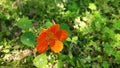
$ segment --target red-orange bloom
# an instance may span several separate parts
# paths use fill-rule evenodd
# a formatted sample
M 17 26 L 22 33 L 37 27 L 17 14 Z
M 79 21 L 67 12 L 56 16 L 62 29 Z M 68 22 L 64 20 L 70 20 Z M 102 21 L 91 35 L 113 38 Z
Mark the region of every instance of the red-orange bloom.
M 61 51 L 62 51 L 63 47 L 63 45 L 62 40 L 63 40 L 67 39 L 68 35 L 68 33 L 64 30 L 60 30 L 59 28 L 59 24 L 53 24 L 49 29 L 43 30 L 41 31 L 37 39 L 37 43 L 38 43 L 36 47 L 36 48 L 39 53 L 42 53 L 46 51 L 48 47 L 49 44 L 50 46 L 50 48 L 53 52 L 58 53 Z

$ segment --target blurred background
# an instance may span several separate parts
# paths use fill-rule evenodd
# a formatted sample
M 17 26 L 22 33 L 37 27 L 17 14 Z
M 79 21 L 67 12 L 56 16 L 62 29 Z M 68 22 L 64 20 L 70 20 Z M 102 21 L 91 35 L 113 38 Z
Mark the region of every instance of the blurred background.
M 120 66 L 120 0 L 0 0 L 0 68 L 53 68 L 119 68 Z M 36 39 L 41 30 L 49 28 L 53 23 L 57 23 L 60 24 L 60 28 L 66 30 L 69 34 L 69 36 L 66 41 L 63 41 L 64 45 L 64 50 L 61 52 L 57 54 L 53 53 L 49 48 L 45 53 L 41 54 L 38 54 L 35 49 L 36 45 Z

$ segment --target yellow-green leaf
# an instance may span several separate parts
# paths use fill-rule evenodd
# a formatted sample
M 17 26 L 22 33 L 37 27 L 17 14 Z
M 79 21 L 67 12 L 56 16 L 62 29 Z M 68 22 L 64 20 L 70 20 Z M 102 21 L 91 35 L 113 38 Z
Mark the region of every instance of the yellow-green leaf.
M 42 54 L 41 54 L 34 58 L 36 59 L 33 60 L 33 64 L 38 68 L 48 68 L 47 65 L 47 57 L 45 53 L 44 53 Z

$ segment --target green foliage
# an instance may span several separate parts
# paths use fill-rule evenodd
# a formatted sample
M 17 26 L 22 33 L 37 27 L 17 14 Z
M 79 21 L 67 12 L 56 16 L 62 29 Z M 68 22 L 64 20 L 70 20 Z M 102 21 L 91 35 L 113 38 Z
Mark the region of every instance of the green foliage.
M 103 65 L 102 63 L 103 67 L 104 68 L 109 68 L 109 65 L 107 61 L 103 61 Z
M 113 22 L 113 27 L 117 30 L 119 30 L 120 28 L 119 24 L 120 26 L 120 20 L 118 20 L 114 19 Z
M 120 52 L 120 51 L 117 51 L 115 55 L 115 60 L 118 62 L 120 62 L 120 54 L 119 56 Z
M 120 0 L 68 0 L 1 0 L 0 3 L 0 68 L 5 68 L 3 67 L 11 68 L 14 64 L 14 67 L 21 68 L 32 68 L 36 67 L 40 68 L 44 68 L 48 67 L 53 68 L 114 68 L 120 68 L 120 11 L 119 6 Z M 64 43 L 64 48 L 62 52 L 58 54 L 52 53 L 50 50 L 46 51 L 46 54 L 38 54 L 35 49 L 36 43 L 36 38 L 42 29 L 47 28 L 48 28 L 53 24 L 51 23 L 56 23 L 60 24 L 60 28 L 65 30 L 68 32 L 69 36 L 66 41 L 62 42 Z M 30 53 L 29 50 L 26 52 L 23 51 L 27 49 L 30 49 Z M 22 58 L 20 59 L 18 60 L 17 58 Z M 20 57 L 24 56 L 23 58 Z M 13 56 L 16 55 L 18 56 Z

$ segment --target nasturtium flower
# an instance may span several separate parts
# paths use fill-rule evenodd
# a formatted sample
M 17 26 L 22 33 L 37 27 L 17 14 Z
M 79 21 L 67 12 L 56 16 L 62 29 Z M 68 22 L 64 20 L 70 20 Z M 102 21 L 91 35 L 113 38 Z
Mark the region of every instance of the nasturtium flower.
M 68 35 L 67 31 L 59 29 L 60 25 L 59 27 L 59 24 L 53 24 L 50 28 L 42 30 L 39 35 L 37 39 L 37 44 L 36 48 L 39 53 L 42 53 L 46 51 L 49 45 L 50 47 L 50 48 L 53 52 L 58 53 L 61 51 L 62 51 L 62 50 L 64 46 L 63 47 L 63 42 L 62 41 L 66 39 L 67 39 Z

